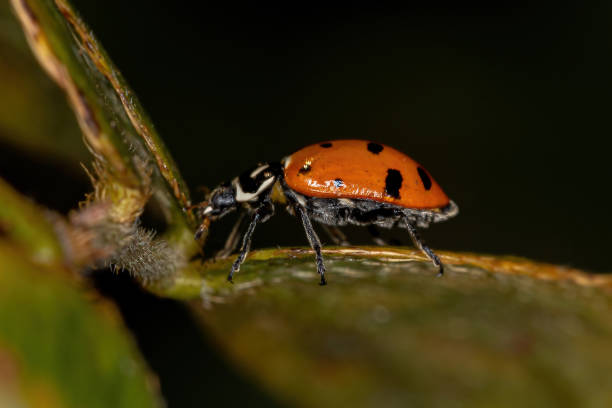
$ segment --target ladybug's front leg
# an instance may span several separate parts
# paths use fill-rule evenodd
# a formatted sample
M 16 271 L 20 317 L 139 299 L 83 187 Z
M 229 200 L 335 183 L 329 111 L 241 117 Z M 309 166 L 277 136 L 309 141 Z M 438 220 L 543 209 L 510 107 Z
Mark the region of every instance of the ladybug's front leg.
M 227 278 L 229 282 L 233 283 L 233 275 L 239 271 L 242 263 L 243 263 L 250 250 L 252 238 L 257 223 L 266 221 L 274 212 L 274 207 L 270 201 L 264 201 L 254 212 L 248 228 L 244 235 L 238 258 L 234 262 L 231 270 Z

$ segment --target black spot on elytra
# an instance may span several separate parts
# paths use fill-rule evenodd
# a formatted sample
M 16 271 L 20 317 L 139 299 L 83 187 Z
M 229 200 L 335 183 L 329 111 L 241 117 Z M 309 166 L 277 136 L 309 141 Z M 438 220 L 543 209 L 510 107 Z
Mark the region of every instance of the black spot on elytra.
M 343 187 L 345 185 L 342 179 L 338 178 L 334 180 L 333 179 L 334 186 L 337 187 Z
M 400 195 L 399 190 L 401 189 L 403 178 L 399 170 L 392 169 L 387 169 L 387 176 L 385 180 L 385 193 L 389 196 L 399 199 Z
M 328 148 L 332 147 L 332 143 L 323 143 L 319 145 L 323 148 Z
M 419 166 L 417 169 L 419 175 L 423 183 L 425 190 L 430 190 L 432 186 L 432 182 L 430 178 L 426 172 L 423 168 Z
M 306 163 L 299 169 L 298 173 L 301 174 L 305 174 L 311 171 L 311 165 L 307 163 Z
M 368 152 L 369 151 L 374 154 L 378 154 L 383 150 L 383 146 L 379 144 L 371 142 L 367 145 Z

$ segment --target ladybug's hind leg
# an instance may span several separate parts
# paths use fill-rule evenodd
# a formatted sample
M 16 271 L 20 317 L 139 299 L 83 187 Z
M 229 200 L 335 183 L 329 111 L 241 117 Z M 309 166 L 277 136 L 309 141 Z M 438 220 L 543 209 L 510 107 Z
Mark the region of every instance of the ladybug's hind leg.
M 444 270 L 443 265 L 438 257 L 421 239 L 414 225 L 407 219 L 404 219 L 406 227 L 410 234 L 412 240 L 415 246 L 421 250 L 432 262 L 434 266 L 438 267 L 438 276 L 442 276 L 444 274 Z
M 305 209 L 301 206 L 299 204 L 295 204 L 294 207 L 296 214 L 299 215 L 301 221 L 304 227 L 308 240 L 316 255 L 317 270 L 320 276 L 320 285 L 326 285 L 325 268 L 321 251 L 321 244 L 319 239 L 316 233 L 313 228 L 311 221 L 307 214 Z
M 381 237 L 380 229 L 374 224 L 367 225 L 368 232 L 369 232 L 374 243 L 379 246 L 398 246 L 403 245 L 401 241 L 395 237 L 392 237 L 388 240 Z
M 347 239 L 346 235 L 338 228 L 334 226 L 331 226 L 323 224 L 319 224 L 322 228 L 327 234 L 334 244 L 338 246 L 351 246 Z
M 367 229 L 371 236 L 374 243 L 379 246 L 387 246 L 388 242 L 381 237 L 380 231 L 375 225 L 371 224 L 367 225 Z

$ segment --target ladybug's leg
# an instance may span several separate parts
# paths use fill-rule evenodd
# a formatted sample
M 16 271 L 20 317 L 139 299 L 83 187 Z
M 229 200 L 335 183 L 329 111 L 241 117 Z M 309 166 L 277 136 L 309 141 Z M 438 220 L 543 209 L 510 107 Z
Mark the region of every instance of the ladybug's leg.
M 351 246 L 347 239 L 346 235 L 338 228 L 334 226 L 331 226 L 323 224 L 319 224 L 327 234 L 334 244 L 340 246 Z
M 421 250 L 432 262 L 439 270 L 438 276 L 442 276 L 444 272 L 443 265 L 435 253 L 427 246 L 424 243 L 419 236 L 415 227 L 407 220 L 405 220 L 406 227 L 410 234 L 412 240 L 415 246 Z
M 234 262 L 231 270 L 227 278 L 228 281 L 233 283 L 233 275 L 240 270 L 240 266 L 244 261 L 250 249 L 253 233 L 258 222 L 264 222 L 272 215 L 274 210 L 272 204 L 269 202 L 264 202 L 254 213 L 246 233 L 244 234 L 242 243 L 238 257 Z
M 372 239 L 376 245 L 383 246 L 387 246 L 388 244 L 381 236 L 380 231 L 375 225 L 371 224 L 367 226 L 368 231 L 372 237 Z
M 304 208 L 297 203 L 294 207 L 296 212 L 299 216 L 304 227 L 308 240 L 316 255 L 317 270 L 320 276 L 320 285 L 326 285 L 325 268 L 321 251 L 321 245 L 320 241 Z
M 215 254 L 215 258 L 225 258 L 232 254 L 235 250 L 239 243 L 240 239 L 240 228 L 246 215 L 246 212 L 241 212 L 224 246 L 225 247 Z

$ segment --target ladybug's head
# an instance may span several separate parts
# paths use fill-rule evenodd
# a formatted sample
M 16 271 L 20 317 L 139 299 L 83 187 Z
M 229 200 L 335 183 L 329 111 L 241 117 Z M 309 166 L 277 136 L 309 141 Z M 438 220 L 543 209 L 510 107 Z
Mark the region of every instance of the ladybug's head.
M 246 204 L 256 207 L 259 202 L 269 196 L 273 186 L 278 177 L 279 169 L 280 165 L 264 163 L 250 169 L 232 180 L 221 185 L 212 191 L 207 200 L 208 204 L 202 212 L 203 216 L 211 218 L 220 218 L 235 209 L 241 204 Z
M 236 195 L 236 191 L 232 183 L 226 182 L 214 189 L 210 194 L 207 200 L 208 204 L 204 209 L 202 213 L 203 216 L 208 217 L 219 218 L 225 215 L 237 207 Z

